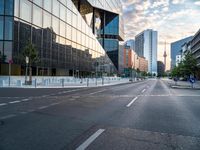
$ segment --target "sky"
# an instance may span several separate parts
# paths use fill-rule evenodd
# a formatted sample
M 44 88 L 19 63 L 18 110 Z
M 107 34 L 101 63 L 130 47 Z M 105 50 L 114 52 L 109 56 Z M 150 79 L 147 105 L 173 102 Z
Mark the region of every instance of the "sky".
M 195 34 L 200 28 L 200 0 L 121 0 L 123 5 L 123 10 L 125 29 L 125 40 L 132 39 L 139 33 L 146 29 L 152 29 L 158 31 L 158 60 L 163 61 L 163 55 L 165 47 L 165 42 L 166 40 L 167 62 L 166 70 L 170 69 L 170 43 L 181 39 Z

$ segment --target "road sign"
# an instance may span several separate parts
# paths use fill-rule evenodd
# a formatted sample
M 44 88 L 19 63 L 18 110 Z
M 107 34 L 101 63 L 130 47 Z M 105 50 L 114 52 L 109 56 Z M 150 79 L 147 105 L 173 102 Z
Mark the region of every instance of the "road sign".
M 190 78 L 190 83 L 193 83 L 191 84 L 195 83 L 195 78 Z

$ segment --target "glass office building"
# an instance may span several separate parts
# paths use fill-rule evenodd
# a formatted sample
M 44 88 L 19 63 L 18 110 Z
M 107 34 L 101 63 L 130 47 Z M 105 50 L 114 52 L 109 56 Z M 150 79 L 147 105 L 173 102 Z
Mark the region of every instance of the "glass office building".
M 114 1 L 107 1 L 113 5 L 106 4 L 106 0 L 96 0 L 92 1 L 82 0 L 0 0 L 0 49 L 1 75 L 8 75 L 8 62 L 12 63 L 12 75 L 25 75 L 25 61 L 22 57 L 22 52 L 29 42 L 34 44 L 39 55 L 39 62 L 32 64 L 32 69 L 33 75 L 75 75 L 84 76 L 97 74 L 116 73 L 118 66 L 118 42 L 123 39 L 123 26 L 120 22 L 121 15 L 120 4 L 118 0 Z M 102 9 L 105 5 L 110 7 Z M 108 45 L 107 40 L 111 42 Z M 116 54 L 111 51 L 116 51 Z
M 170 48 L 171 46 L 171 71 L 176 65 L 176 56 L 181 54 L 182 45 L 187 42 L 191 41 L 193 37 L 194 36 L 189 36 L 191 37 L 187 37 L 183 39 L 176 41 L 172 43 L 171 42 Z

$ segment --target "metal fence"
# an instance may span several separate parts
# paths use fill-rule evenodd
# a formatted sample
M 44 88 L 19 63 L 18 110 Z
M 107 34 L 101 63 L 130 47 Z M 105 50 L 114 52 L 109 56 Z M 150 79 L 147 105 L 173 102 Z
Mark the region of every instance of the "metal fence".
M 25 84 L 25 76 L 0 76 L 0 87 L 12 87 L 31 88 L 54 88 L 73 87 L 85 87 L 100 86 L 111 85 L 115 84 L 126 83 L 130 82 L 129 78 L 113 77 L 92 78 L 80 78 L 61 76 L 57 77 L 43 76 L 33 76 L 32 79 L 32 83 L 29 85 Z

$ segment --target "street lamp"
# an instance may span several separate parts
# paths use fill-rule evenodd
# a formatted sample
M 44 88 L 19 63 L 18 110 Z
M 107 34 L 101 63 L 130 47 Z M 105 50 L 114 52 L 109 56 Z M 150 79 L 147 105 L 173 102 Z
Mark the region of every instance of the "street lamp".
M 27 84 L 27 78 L 28 70 L 29 58 L 27 55 L 25 58 L 26 63 L 26 67 L 25 78 L 25 84 Z

